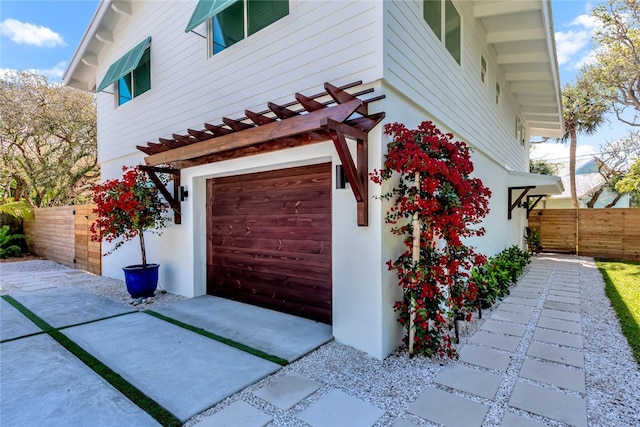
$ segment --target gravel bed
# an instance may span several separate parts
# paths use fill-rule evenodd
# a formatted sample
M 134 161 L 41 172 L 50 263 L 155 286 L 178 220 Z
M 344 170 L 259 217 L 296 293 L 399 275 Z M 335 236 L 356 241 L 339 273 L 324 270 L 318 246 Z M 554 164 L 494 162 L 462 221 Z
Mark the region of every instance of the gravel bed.
M 409 358 L 405 349 L 400 349 L 381 361 L 353 348 L 335 342 L 331 342 L 262 380 L 229 397 L 208 410 L 190 419 L 184 426 L 193 426 L 236 401 L 243 400 L 273 417 L 272 426 L 305 426 L 296 416 L 331 390 L 338 390 L 384 410 L 386 414 L 374 425 L 388 427 L 401 419 L 421 427 L 435 425 L 405 411 L 417 399 L 425 388 L 434 385 L 433 381 L 443 367 L 456 361 L 430 359 L 420 356 Z M 640 425 L 640 370 L 622 333 L 616 316 L 604 292 L 604 281 L 591 258 L 547 255 L 536 258 L 528 270 L 550 274 L 541 295 L 546 296 L 554 280 L 579 279 L 581 286 L 581 309 L 585 360 L 586 394 L 563 390 L 563 392 L 586 398 L 588 422 L 592 426 L 625 426 Z M 47 261 L 26 261 L 14 263 L 0 263 L 0 293 L 13 293 L 21 290 L 1 278 L 17 274 L 36 274 L 42 271 L 60 272 L 46 279 L 59 286 L 77 286 L 126 304 L 131 303 L 123 281 L 86 274 L 79 274 L 75 270 Z M 448 388 L 446 390 L 491 406 L 483 425 L 498 427 L 506 410 L 548 425 L 563 427 L 564 424 L 509 407 L 508 402 L 516 381 L 530 381 L 517 378 L 545 298 L 541 298 L 532 315 L 519 347 L 512 354 L 512 362 L 502 377 L 502 382 L 494 400 L 485 399 Z M 293 371 L 323 384 L 320 389 L 287 411 L 283 411 L 253 395 L 255 391 Z M 474 318 L 471 322 L 463 323 L 460 331 L 462 344 L 466 343 L 476 330 L 491 316 L 493 309 L 483 310 L 483 319 Z M 166 305 L 185 297 L 158 292 L 153 301 L 154 306 Z M 568 272 L 555 270 L 555 261 L 572 262 Z

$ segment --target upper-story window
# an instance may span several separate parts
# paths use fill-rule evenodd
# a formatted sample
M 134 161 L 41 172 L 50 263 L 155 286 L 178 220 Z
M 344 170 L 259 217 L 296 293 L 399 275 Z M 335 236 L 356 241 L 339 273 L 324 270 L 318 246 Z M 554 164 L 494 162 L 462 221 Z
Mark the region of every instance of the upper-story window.
M 495 101 L 497 105 L 499 105 L 501 97 L 501 89 L 500 84 L 496 82 L 495 90 L 496 88 L 495 97 Z
M 210 54 L 214 55 L 231 46 L 241 40 L 252 35 L 289 14 L 289 4 L 288 0 L 237 0 L 221 11 L 211 17 L 208 27 L 209 28 Z
M 148 47 L 145 51 L 139 64 L 135 69 L 118 79 L 116 84 L 117 100 L 117 105 L 121 105 L 127 102 L 145 92 L 151 89 L 150 49 Z
M 98 87 L 97 92 L 102 91 L 112 84 L 114 84 L 115 96 L 116 103 L 118 106 L 128 102 L 134 98 L 151 89 L 151 72 L 150 49 L 151 37 L 148 37 L 112 64 L 107 71 L 102 81 Z
M 487 68 L 487 63 L 485 58 L 482 54 L 481 56 L 481 72 L 480 74 L 481 82 L 484 83 L 486 82 Z
M 423 16 L 428 25 L 434 32 L 438 38 L 444 42 L 446 48 L 459 65 L 461 61 L 461 18 L 456 8 L 450 0 L 423 0 Z

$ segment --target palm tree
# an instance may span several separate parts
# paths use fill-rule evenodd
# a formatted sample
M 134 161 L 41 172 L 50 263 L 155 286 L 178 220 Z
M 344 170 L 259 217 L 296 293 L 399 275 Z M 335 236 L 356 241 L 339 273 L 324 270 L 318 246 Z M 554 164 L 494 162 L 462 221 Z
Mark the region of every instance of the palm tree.
M 562 91 L 563 113 L 563 117 L 566 134 L 561 139 L 564 143 L 568 138 L 570 141 L 570 156 L 569 163 L 570 187 L 572 203 L 574 208 L 578 209 L 578 202 L 576 189 L 575 176 L 577 137 L 578 132 L 588 135 L 594 134 L 604 120 L 604 114 L 608 111 L 610 106 L 599 100 L 599 97 L 594 97 L 595 89 L 584 79 L 579 79 L 574 85 L 570 84 L 566 84 Z

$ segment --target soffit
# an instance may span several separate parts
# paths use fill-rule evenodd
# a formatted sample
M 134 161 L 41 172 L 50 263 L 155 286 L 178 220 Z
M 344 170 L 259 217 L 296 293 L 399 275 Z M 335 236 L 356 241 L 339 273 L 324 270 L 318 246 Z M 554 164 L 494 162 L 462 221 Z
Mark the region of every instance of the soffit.
M 564 133 L 562 117 L 561 95 L 550 2 L 546 0 L 501 1 L 487 0 L 474 0 L 474 15 L 482 24 L 486 31 L 487 43 L 495 51 L 500 73 L 509 84 L 508 90 L 512 93 L 523 118 L 527 124 L 532 135 L 547 137 L 561 137 Z

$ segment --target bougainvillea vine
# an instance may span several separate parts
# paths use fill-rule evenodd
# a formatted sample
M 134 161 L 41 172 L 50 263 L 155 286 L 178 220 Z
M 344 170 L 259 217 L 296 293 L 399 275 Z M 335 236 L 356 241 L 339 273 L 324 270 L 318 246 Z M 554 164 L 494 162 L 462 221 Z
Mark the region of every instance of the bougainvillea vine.
M 463 142 L 455 141 L 452 134 L 441 132 L 432 122 L 426 121 L 413 130 L 399 123 L 387 124 L 383 131 L 392 137 L 382 170 L 375 170 L 370 179 L 381 185 L 385 181 L 395 184 L 394 188 L 382 195 L 383 199 L 391 201 L 392 205 L 384 219 L 392 226 L 392 233 L 402 237 L 407 249 L 395 260 L 387 261 L 388 268 L 396 273 L 403 291 L 403 300 L 396 302 L 394 309 L 399 312 L 399 322 L 409 330 L 405 338 L 410 348 L 410 353 L 456 357 L 456 353 L 449 330 L 451 321 L 456 318 L 470 318 L 477 291 L 475 284 L 469 280 L 469 272 L 474 265 L 483 265 L 487 259 L 464 242 L 466 238 L 483 235 L 485 231 L 478 225 L 487 214 L 491 191 L 478 179 L 470 176 L 473 171 L 470 148 Z

